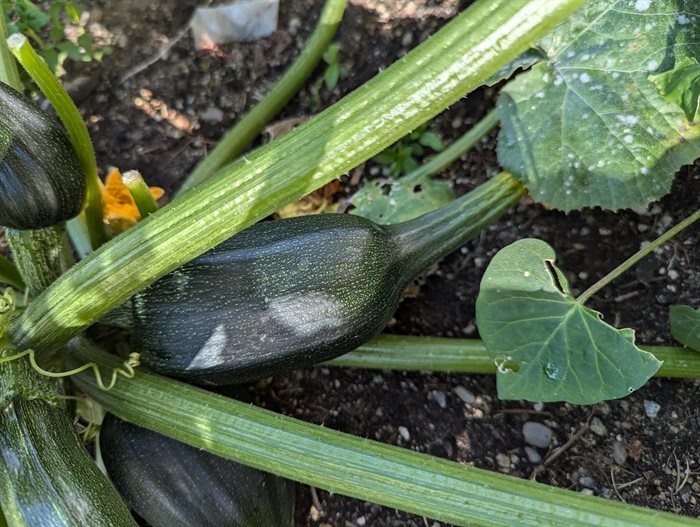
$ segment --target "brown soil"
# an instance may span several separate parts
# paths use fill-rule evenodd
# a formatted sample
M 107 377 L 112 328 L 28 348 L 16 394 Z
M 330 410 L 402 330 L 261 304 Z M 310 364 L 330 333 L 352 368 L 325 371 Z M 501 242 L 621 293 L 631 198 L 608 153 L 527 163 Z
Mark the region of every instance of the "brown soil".
M 695 400 L 700 391 L 698 381 L 655 380 L 625 399 L 587 407 L 498 400 L 493 377 L 386 371 L 362 371 L 321 367 L 275 379 L 270 385 L 250 388 L 258 403 L 313 423 L 464 463 L 577 491 L 692 516 L 699 516 L 700 416 Z M 75 66 L 68 76 L 80 97 L 101 164 L 140 170 L 149 181 L 171 192 L 219 136 L 266 92 L 304 45 L 323 0 L 281 0 L 279 30 L 266 40 L 197 53 L 184 30 L 197 0 L 164 0 L 157 2 L 98 0 L 85 3 L 98 30 L 116 46 L 102 65 Z M 590 210 L 567 215 L 524 202 L 460 251 L 444 259 L 423 284 L 417 297 L 404 300 L 389 331 L 406 334 L 475 337 L 474 302 L 485 266 L 498 248 L 523 237 L 540 237 L 554 246 L 573 287 L 582 290 L 638 249 L 641 243 L 695 210 L 700 192 L 700 167 L 681 170 L 672 194 L 643 213 Z M 310 116 L 354 89 L 433 33 L 460 9 L 458 0 L 351 0 L 336 39 L 342 44 L 341 59 L 351 72 L 332 92 L 303 89 L 278 118 Z M 618 327 L 635 327 L 639 343 L 672 343 L 668 328 L 668 306 L 677 302 L 700 306 L 700 232 L 696 229 L 686 232 L 609 286 L 590 304 Z M 445 524 L 318 490 L 316 500 L 308 487 L 299 486 L 296 526 L 436 526 Z M 461 194 L 498 170 L 494 152 L 495 134 L 443 174 Z M 479 90 L 443 113 L 431 124 L 448 141 L 462 133 L 494 104 L 493 90 Z M 526 421 L 545 423 L 554 432 L 551 448 L 526 451 L 521 427 Z M 545 458 L 589 423 L 588 427 L 565 453 L 545 468 L 535 457 Z M 464 403 L 453 390 L 461 385 L 474 395 L 474 402 Z M 645 411 L 644 400 L 660 404 L 658 415 L 650 418 Z

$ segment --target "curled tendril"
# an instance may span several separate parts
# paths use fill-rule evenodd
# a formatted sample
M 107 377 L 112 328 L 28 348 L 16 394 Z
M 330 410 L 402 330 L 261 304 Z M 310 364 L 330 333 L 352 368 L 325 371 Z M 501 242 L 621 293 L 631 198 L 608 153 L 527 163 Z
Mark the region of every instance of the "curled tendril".
M 87 363 L 77 368 L 63 372 L 51 372 L 40 367 L 36 361 L 34 350 L 29 349 L 18 353 L 0 358 L 0 363 L 8 362 L 28 356 L 32 368 L 40 374 L 48 377 L 59 378 L 71 376 L 82 372 L 90 368 L 94 371 L 97 384 L 100 389 L 104 391 L 111 390 L 115 384 L 119 375 L 130 379 L 134 377 L 135 373 L 134 369 L 140 365 L 140 353 L 130 353 L 128 358 L 123 364 L 123 368 L 115 368 L 112 372 L 112 376 L 108 385 L 104 384 L 102 376 L 98 366 L 93 362 Z M 5 336 L 11 318 L 16 306 L 16 298 L 15 291 L 11 288 L 6 288 L 0 297 L 0 339 Z
M 140 354 L 134 352 L 129 354 L 129 358 L 123 363 L 123 368 L 115 368 L 112 372 L 112 376 L 108 385 L 105 385 L 99 368 L 97 364 L 93 362 L 87 363 L 77 368 L 68 371 L 60 372 L 51 372 L 40 367 L 36 361 L 34 350 L 30 349 L 14 355 L 0 358 L 0 363 L 12 361 L 28 356 L 32 368 L 42 375 L 54 378 L 59 378 L 71 376 L 82 372 L 91 368 L 93 369 L 98 387 L 104 391 L 110 391 L 115 385 L 119 375 L 130 379 L 134 377 L 135 373 L 135 368 L 140 365 Z

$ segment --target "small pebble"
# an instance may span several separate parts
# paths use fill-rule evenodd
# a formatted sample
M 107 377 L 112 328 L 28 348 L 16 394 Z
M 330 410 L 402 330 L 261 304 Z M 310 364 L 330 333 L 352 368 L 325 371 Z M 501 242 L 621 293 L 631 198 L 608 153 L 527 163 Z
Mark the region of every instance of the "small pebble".
M 529 461 L 533 464 L 539 464 L 542 460 L 542 458 L 540 454 L 533 448 L 527 445 L 524 449 Z
M 667 273 L 667 276 L 672 280 L 677 280 L 679 277 L 679 272 L 674 269 L 669 269 Z
M 434 390 L 432 394 L 435 401 L 439 406 L 443 409 L 447 407 L 446 396 L 444 392 L 438 390 Z
M 597 435 L 603 437 L 607 435 L 607 430 L 605 426 L 602 422 L 598 417 L 594 417 L 591 421 L 590 426 L 591 431 Z
M 207 122 L 216 123 L 223 121 L 224 114 L 222 110 L 213 106 L 209 106 L 203 111 L 199 114 L 199 118 L 203 121 Z
M 499 467 L 506 469 L 511 467 L 510 466 L 511 461 L 509 456 L 505 454 L 500 453 L 496 455 L 496 460 Z
M 580 493 L 584 495 L 592 496 L 594 495 L 594 491 L 593 490 L 588 488 L 585 488 L 580 490 Z
M 588 476 L 581 476 L 583 477 L 579 478 L 579 482 L 583 487 L 591 489 L 595 488 L 596 484 L 594 479 Z
M 413 33 L 409 31 L 406 31 L 403 35 L 401 42 L 401 43 L 404 48 L 408 48 L 413 42 L 414 38 Z
M 627 450 L 624 444 L 620 441 L 614 441 L 612 445 L 612 453 L 613 461 L 618 465 L 623 465 L 626 461 L 628 454 Z
M 525 442 L 533 446 L 543 448 L 547 448 L 550 444 L 552 437 L 552 432 L 550 428 L 543 424 L 536 422 L 531 422 L 529 421 L 523 424 L 523 435 Z
M 364 516 L 360 516 L 355 520 L 355 524 L 359 527 L 364 527 L 366 524 L 366 519 Z
M 409 441 L 410 439 L 410 434 L 408 430 L 405 426 L 398 426 L 398 431 L 400 435 L 405 441 Z
M 644 400 L 643 404 L 645 413 L 647 417 L 653 418 L 657 416 L 661 408 L 661 405 L 654 401 L 648 400 Z
M 453 391 L 458 398 L 466 404 L 470 405 L 474 403 L 476 399 L 475 395 L 470 391 L 463 386 L 459 385 L 452 389 Z
M 533 404 L 533 409 L 537 412 L 542 412 L 544 409 L 544 404 L 540 402 L 538 402 Z

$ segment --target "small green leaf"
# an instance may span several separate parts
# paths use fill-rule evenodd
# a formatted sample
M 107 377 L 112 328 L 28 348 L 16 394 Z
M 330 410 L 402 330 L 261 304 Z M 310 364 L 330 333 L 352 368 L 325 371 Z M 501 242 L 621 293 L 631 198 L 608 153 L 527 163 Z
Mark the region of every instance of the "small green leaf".
M 436 132 L 429 131 L 422 134 L 419 140 L 419 143 L 424 146 L 428 147 L 437 152 L 444 150 L 445 146 L 441 138 Z
M 339 65 L 336 63 L 330 65 L 325 69 L 324 74 L 324 81 L 327 89 L 331 90 L 335 88 L 337 84 L 339 77 Z
M 448 203 L 454 199 L 454 195 L 449 185 L 443 181 L 424 178 L 418 181 L 407 182 L 400 179 L 383 185 L 375 181 L 368 182 L 352 196 L 351 203 L 355 207 L 350 213 L 365 217 L 379 224 L 394 224 L 409 220 L 436 209 Z
M 64 41 L 57 45 L 57 48 L 62 52 L 66 54 L 66 56 L 72 60 L 79 61 L 82 59 L 82 54 L 80 48 L 75 44 L 69 41 Z
M 686 346 L 696 351 L 700 351 L 700 309 L 693 309 L 692 307 L 684 305 L 676 305 L 670 307 L 670 315 L 671 333 L 674 339 Z
M 680 107 L 685 114 L 688 121 L 697 121 L 700 108 L 700 66 L 697 61 L 693 58 L 669 71 L 656 75 L 649 76 L 649 79 L 655 84 L 660 95 L 670 102 Z
M 385 166 L 393 163 L 397 156 L 397 155 L 391 148 L 387 148 L 387 149 L 374 156 L 372 159 L 375 162 Z
M 489 356 L 498 364 L 497 382 L 499 397 L 505 399 L 525 399 L 531 401 L 564 401 L 575 404 L 592 404 L 605 400 L 623 397 L 642 386 L 662 365 L 653 355 L 638 348 L 634 343 L 634 332 L 630 329 L 619 330 L 603 322 L 600 314 L 580 304 L 571 296 L 566 278 L 554 265 L 555 253 L 549 245 L 538 239 L 524 239 L 503 248 L 495 256 L 485 272 L 476 304 L 477 325 Z
M 322 57 L 324 61 L 327 65 L 332 65 L 337 63 L 339 47 L 338 43 L 334 43 L 329 45 L 327 49 L 324 52 Z

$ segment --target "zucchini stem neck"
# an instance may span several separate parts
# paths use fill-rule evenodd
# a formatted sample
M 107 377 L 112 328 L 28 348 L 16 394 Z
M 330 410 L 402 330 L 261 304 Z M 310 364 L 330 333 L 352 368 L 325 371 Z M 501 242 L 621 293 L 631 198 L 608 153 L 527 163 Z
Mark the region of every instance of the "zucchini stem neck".
M 399 247 L 399 259 L 404 277 L 408 280 L 412 280 L 426 270 L 430 265 L 459 248 L 485 228 L 499 219 L 525 192 L 524 187 L 508 173 L 502 172 L 463 196 L 443 207 L 412 220 L 389 227 L 389 231 Z

